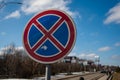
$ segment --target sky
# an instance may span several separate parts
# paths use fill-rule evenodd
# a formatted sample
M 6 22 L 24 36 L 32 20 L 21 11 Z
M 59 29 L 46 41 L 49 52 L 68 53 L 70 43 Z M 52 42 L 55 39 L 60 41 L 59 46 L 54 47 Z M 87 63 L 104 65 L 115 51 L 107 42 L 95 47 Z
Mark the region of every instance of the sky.
M 22 39 L 23 35 L 23 31 L 27 22 L 33 17 L 36 13 L 41 12 L 45 10 L 52 9 L 57 9 L 62 10 L 69 14 L 72 18 L 76 26 L 76 33 L 77 33 L 75 45 L 73 49 L 70 53 L 69 55 L 72 56 L 76 56 L 83 59 L 87 59 L 94 60 L 99 57 L 100 59 L 100 64 L 107 65 L 111 65 L 120 66 L 120 61 L 119 63 L 120 57 L 120 0 L 0 0 L 0 50 L 1 50 L 8 45 L 12 43 L 14 43 L 16 46 L 21 48 L 23 46 Z M 23 4 L 11 3 L 9 2 L 19 2 Z

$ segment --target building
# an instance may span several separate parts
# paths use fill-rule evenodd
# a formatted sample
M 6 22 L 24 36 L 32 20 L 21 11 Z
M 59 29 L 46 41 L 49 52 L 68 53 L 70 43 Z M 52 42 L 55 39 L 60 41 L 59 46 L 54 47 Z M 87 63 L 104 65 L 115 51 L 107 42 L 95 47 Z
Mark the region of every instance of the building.
M 69 56 L 65 57 L 62 61 L 62 62 L 69 63 L 78 63 L 79 62 L 79 58 L 78 58 L 75 56 Z
M 67 56 L 60 62 L 71 63 L 76 63 L 84 65 L 93 65 L 94 63 L 95 62 L 91 60 L 81 59 L 77 58 L 79 57 L 73 56 Z

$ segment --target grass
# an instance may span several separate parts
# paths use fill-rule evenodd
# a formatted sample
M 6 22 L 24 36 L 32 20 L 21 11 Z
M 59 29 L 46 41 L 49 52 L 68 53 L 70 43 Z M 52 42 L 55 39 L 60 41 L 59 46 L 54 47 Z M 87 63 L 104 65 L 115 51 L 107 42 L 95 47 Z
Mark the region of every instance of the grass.
M 114 73 L 113 75 L 113 79 L 111 80 L 120 80 L 120 73 Z

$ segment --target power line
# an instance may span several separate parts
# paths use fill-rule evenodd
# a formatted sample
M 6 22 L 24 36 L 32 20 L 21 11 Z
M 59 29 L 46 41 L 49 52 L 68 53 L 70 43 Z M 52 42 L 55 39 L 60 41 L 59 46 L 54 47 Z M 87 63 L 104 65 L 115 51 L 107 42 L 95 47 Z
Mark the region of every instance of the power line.
M 1 1 L 0 4 L 0 9 L 1 9 L 5 6 L 9 4 L 23 4 L 20 2 L 9 2 Z

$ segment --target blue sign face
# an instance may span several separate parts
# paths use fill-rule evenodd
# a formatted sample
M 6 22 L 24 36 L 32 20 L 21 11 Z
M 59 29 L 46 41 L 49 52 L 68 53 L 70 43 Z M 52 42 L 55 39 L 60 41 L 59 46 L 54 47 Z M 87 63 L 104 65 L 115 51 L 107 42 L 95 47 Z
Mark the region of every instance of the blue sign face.
M 23 37 L 23 41 L 24 47 L 28 53 L 27 53 L 30 58 L 36 61 L 41 63 L 48 64 L 56 62 L 61 59 L 68 55 L 73 47 L 73 46 L 75 42 L 76 35 L 76 31 L 74 23 L 69 15 L 68 16 L 65 12 L 58 10 L 47 10 L 42 12 L 41 12 L 38 14 L 37 14 L 30 19 L 30 20 L 25 27 Z
M 29 30 L 28 37 L 29 45 L 31 48 L 31 49 L 35 47 L 36 45 L 36 48 L 34 52 L 38 55 L 40 56 L 47 57 L 55 56 L 56 55 L 63 51 L 66 46 L 67 46 L 69 38 L 70 35 L 68 26 L 67 22 L 60 17 L 60 16 L 49 14 L 42 16 L 37 19 L 36 22 L 38 23 L 33 23 L 30 28 Z

